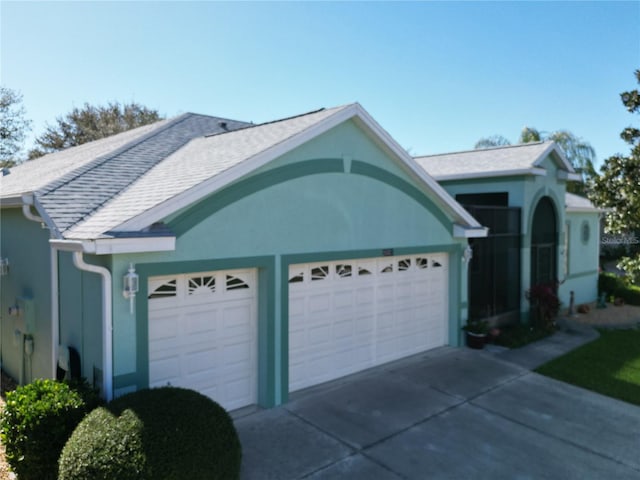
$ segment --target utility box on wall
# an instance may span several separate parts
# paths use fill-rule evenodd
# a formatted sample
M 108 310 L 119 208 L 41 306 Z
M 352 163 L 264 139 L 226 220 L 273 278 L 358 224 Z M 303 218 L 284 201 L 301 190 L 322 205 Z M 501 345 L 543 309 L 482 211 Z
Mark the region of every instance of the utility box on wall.
M 35 333 L 36 329 L 35 303 L 32 297 L 18 297 L 16 300 L 15 305 L 9 308 L 9 315 L 14 318 L 14 328 L 26 335 L 31 335 Z

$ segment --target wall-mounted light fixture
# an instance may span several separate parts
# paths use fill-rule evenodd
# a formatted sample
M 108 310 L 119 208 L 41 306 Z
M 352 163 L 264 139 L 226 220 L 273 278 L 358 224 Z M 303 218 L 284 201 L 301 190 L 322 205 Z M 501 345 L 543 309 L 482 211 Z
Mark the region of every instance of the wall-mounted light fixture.
M 7 258 L 0 258 L 0 276 L 4 276 L 8 275 L 9 271 L 9 259 Z
M 471 247 L 472 246 L 467 245 L 463 252 L 463 254 L 462 258 L 465 263 L 468 264 L 473 257 L 473 251 Z
M 130 263 L 128 273 L 123 276 L 123 296 L 130 300 L 130 313 L 133 314 L 134 312 L 134 305 L 136 293 L 139 291 L 139 278 L 135 271 L 133 264 Z

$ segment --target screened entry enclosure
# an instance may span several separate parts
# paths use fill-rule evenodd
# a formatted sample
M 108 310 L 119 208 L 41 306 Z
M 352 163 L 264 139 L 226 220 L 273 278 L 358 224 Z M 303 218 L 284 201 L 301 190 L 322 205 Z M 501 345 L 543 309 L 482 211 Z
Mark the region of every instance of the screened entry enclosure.
M 506 323 L 519 316 L 521 283 L 520 258 L 521 208 L 515 207 L 488 205 L 463 205 L 482 225 L 489 227 L 489 237 L 469 240 L 474 254 L 470 264 L 469 275 L 469 319 L 483 319 L 494 318 L 497 323 Z

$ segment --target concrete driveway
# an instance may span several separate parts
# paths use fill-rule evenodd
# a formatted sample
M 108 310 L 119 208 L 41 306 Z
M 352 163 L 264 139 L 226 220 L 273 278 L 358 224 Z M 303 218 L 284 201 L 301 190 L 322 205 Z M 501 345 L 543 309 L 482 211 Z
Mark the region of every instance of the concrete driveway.
M 640 408 L 535 374 L 527 369 L 594 337 L 592 333 L 560 333 L 519 351 L 491 352 L 446 347 L 371 370 L 296 394 L 286 406 L 253 413 L 234 420 L 243 446 L 243 479 L 427 479 L 435 478 L 464 479 L 524 479 L 555 478 L 559 479 L 640 478 Z

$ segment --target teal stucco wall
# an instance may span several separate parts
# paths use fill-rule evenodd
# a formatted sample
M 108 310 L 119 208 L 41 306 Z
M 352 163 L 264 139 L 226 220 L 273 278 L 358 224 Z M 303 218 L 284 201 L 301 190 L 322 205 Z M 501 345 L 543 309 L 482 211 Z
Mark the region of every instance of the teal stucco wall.
M 117 394 L 146 386 L 148 375 L 146 284 L 149 276 L 196 271 L 254 267 L 258 269 L 259 281 L 258 329 L 259 333 L 259 403 L 266 407 L 286 401 L 288 393 L 287 368 L 288 319 L 288 264 L 306 261 L 383 256 L 383 249 L 394 249 L 395 254 L 444 251 L 450 254 L 449 344 L 459 344 L 459 329 L 466 313 L 466 276 L 460 254 L 468 242 L 452 238 L 453 225 L 417 180 L 352 122 L 346 122 L 279 158 L 223 190 L 168 218 L 167 222 L 178 235 L 175 251 L 149 254 L 115 255 L 112 261 L 114 297 L 114 382 Z M 135 264 L 141 280 L 141 291 L 136 301 L 135 315 L 130 315 L 128 302 L 117 293 L 122 289 L 121 280 L 130 262 Z
M 52 377 L 51 358 L 51 292 L 49 231 L 42 228 L 40 224 L 26 219 L 20 208 L 3 208 L 0 212 L 0 257 L 9 259 L 10 266 L 8 275 L 0 277 L 0 337 L 2 369 L 17 380 L 25 383 L 37 378 L 48 378 Z M 16 331 L 32 335 L 34 348 L 33 355 L 22 358 L 23 351 L 16 335 Z M 16 305 L 25 306 L 24 299 L 30 299 L 31 313 L 22 312 L 20 316 L 13 316 L 8 313 L 9 307 Z M 31 314 L 33 329 L 29 331 L 26 320 Z
M 552 201 L 556 215 L 557 241 L 558 245 L 556 262 L 559 279 L 562 280 L 562 266 L 565 261 L 565 253 L 562 247 L 565 225 L 565 204 L 566 182 L 557 178 L 558 167 L 552 158 L 548 157 L 543 160 L 540 166 L 548 172 L 545 176 L 514 176 L 444 181 L 440 182 L 447 192 L 454 197 L 459 194 L 507 192 L 509 197 L 509 206 L 521 207 L 521 250 L 520 254 L 521 270 L 521 296 L 520 301 L 521 319 L 528 320 L 529 304 L 525 296 L 526 289 L 530 288 L 531 278 L 531 231 L 535 209 L 541 199 L 547 197 Z
M 59 344 L 76 348 L 80 355 L 82 376 L 97 387 L 101 386 L 102 376 L 102 280 L 100 276 L 94 273 L 81 271 L 73 265 L 72 254 L 67 252 L 58 252 L 59 304 Z M 109 267 L 109 258 L 85 255 L 86 262 Z
M 568 251 L 568 261 L 562 266 L 566 280 L 560 287 L 559 294 L 563 306 L 568 307 L 570 302 L 570 292 L 574 290 L 574 299 L 575 305 L 592 302 L 597 299 L 597 285 L 599 269 L 599 245 L 600 241 L 599 212 L 584 213 L 580 212 L 569 212 L 566 214 L 565 229 L 566 237 L 565 241 Z M 589 231 L 587 236 L 585 229 Z

